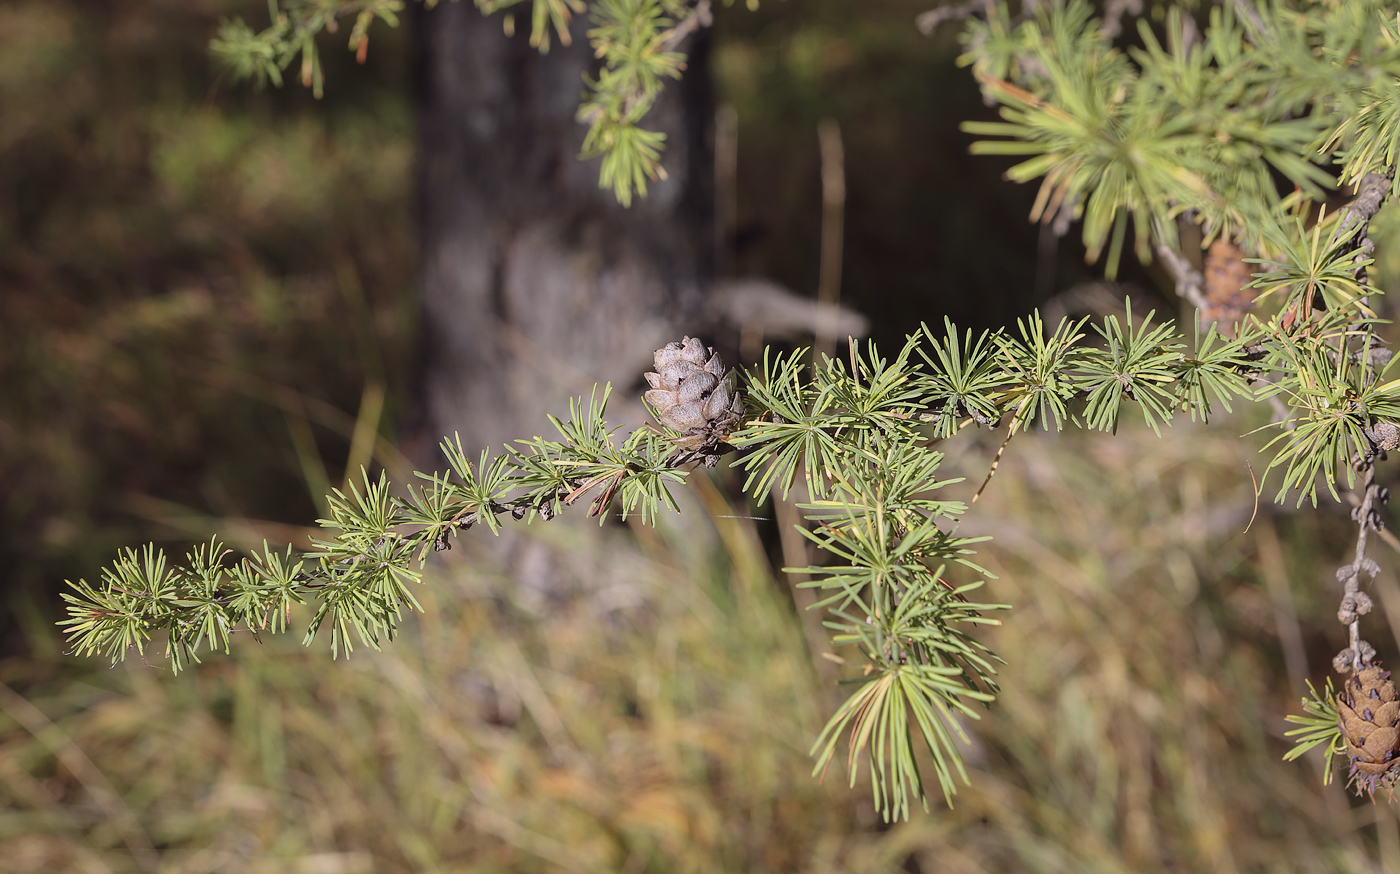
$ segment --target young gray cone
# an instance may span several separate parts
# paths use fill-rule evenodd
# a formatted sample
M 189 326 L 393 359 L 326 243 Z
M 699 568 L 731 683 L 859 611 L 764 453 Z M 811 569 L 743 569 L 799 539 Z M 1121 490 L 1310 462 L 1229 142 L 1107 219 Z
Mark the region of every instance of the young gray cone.
M 733 450 L 724 439 L 737 428 L 743 417 L 744 405 L 741 393 L 737 390 L 734 370 L 726 372 L 720 357 L 697 338 L 687 337 L 670 343 L 654 352 L 655 371 L 643 374 L 652 388 L 643 395 L 663 425 L 677 431 L 681 436 L 675 440 L 677 450 L 668 461 L 673 466 L 699 460 L 707 467 L 715 466 L 721 454 Z

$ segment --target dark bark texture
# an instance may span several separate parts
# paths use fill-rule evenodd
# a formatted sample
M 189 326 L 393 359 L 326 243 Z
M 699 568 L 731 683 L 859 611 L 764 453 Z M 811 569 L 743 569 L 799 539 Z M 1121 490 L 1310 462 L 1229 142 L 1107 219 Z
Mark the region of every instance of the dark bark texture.
M 667 134 L 664 163 L 668 176 L 625 210 L 597 183 L 598 160 L 578 160 L 585 129 L 575 118 L 584 78 L 596 65 L 586 40 L 587 21 L 574 21 L 572 46 L 554 45 L 546 56 L 529 47 L 525 33 L 505 37 L 499 17 L 485 18 L 468 2 L 441 4 L 419 17 L 422 160 L 423 431 L 429 440 L 458 431 L 468 451 L 538 434 L 552 435 L 545 414 L 567 415 L 568 398 L 609 380 L 620 392 L 637 387 L 655 348 L 681 335 L 699 314 L 712 259 L 712 94 L 707 74 L 703 33 L 680 47 L 690 56 L 684 80 L 669 86 L 645 123 Z

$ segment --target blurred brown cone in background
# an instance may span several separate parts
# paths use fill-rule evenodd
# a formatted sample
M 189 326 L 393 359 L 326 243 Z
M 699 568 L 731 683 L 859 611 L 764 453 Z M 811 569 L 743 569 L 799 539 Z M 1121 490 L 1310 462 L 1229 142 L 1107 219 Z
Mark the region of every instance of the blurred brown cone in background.
M 675 441 L 678 448 L 668 463 L 679 464 L 700 460 L 708 467 L 714 465 L 722 454 L 732 449 L 724 440 L 740 423 L 744 409 L 742 397 L 737 389 L 734 371 L 725 372 L 720 356 L 697 339 L 686 336 L 682 341 L 669 343 L 654 353 L 655 371 L 643 374 L 652 387 L 644 396 L 662 424 L 680 433 L 681 437 Z
M 1390 673 L 1372 664 L 1347 679 L 1337 698 L 1340 726 L 1350 759 L 1350 783 L 1356 787 L 1358 794 L 1363 790 L 1373 795 L 1378 786 L 1384 785 L 1390 792 L 1394 779 L 1386 779 L 1400 756 L 1400 702 Z
M 1221 334 L 1234 337 L 1238 324 L 1247 310 L 1253 306 L 1257 293 L 1255 289 L 1246 287 L 1252 280 L 1250 267 L 1244 260 L 1246 253 L 1226 238 L 1222 237 L 1214 241 L 1205 256 L 1203 268 L 1204 279 L 1203 288 L 1208 304 L 1200 313 L 1203 326 L 1216 323 Z

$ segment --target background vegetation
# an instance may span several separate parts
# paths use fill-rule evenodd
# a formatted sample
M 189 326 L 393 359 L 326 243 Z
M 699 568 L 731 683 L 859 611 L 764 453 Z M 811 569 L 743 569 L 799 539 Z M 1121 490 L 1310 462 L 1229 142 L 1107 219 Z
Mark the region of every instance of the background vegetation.
M 1344 510 L 1295 515 L 1265 506 L 1251 529 L 1250 421 L 1151 435 L 1023 437 L 964 533 L 993 533 L 994 597 L 1016 605 L 1014 629 L 994 642 L 1009 662 L 995 716 L 975 726 L 974 779 L 955 810 L 880 827 L 865 794 L 807 776 L 828 679 L 765 547 L 776 524 L 725 504 L 723 480 L 660 532 L 532 527 L 550 548 L 529 574 L 569 576 L 575 595 L 546 611 L 480 548 L 449 553 L 410 640 L 345 663 L 287 641 L 253 644 L 178 678 L 135 663 L 108 672 L 62 658 L 46 604 L 60 578 L 89 575 L 119 544 L 208 533 L 294 541 L 323 493 L 367 457 L 392 465 L 394 452 L 371 436 L 412 438 L 412 113 L 402 44 L 377 38 L 364 74 L 344 57 L 321 104 L 299 90 L 253 93 L 214 80 L 203 47 L 220 14 L 261 14 L 234 2 L 14 3 L 1 10 L 2 161 L 0 470 L 10 655 L 0 677 L 0 857 L 20 871 L 374 871 L 1375 870 L 1400 857 L 1400 831 L 1391 806 L 1357 806 L 1309 766 L 1279 762 L 1302 677 L 1321 676 L 1340 642 L 1331 572 L 1350 537 Z M 817 122 L 836 118 L 848 144 L 847 293 L 887 337 L 948 313 L 966 323 L 1000 324 L 1075 280 L 1074 251 L 1046 282 L 1025 192 L 999 181 L 994 161 L 968 158 L 956 122 L 980 114 L 974 83 L 951 65 L 951 43 L 920 38 L 909 23 L 923 5 L 890 3 L 766 4 L 757 16 L 721 16 L 716 68 L 740 120 L 734 263 L 810 291 L 819 259 Z M 983 446 L 958 459 L 975 488 L 995 447 Z M 1391 561 L 1377 585 L 1395 587 Z
M 89 573 L 118 544 L 150 536 L 200 536 L 209 515 L 295 522 L 311 519 L 326 476 L 340 480 L 357 414 L 394 416 L 405 408 L 413 322 L 412 121 L 403 53 L 385 41 L 370 70 L 344 59 L 343 88 L 318 103 L 301 90 L 255 92 L 222 84 L 211 68 L 206 45 L 221 15 L 247 11 L 245 3 L 156 1 L 93 5 L 74 2 L 12 3 L 1 11 L 0 219 L 0 372 L 6 388 L 0 395 L 0 563 L 9 611 L 3 629 L 13 645 L 15 616 L 30 617 L 30 629 L 46 624 L 59 578 Z

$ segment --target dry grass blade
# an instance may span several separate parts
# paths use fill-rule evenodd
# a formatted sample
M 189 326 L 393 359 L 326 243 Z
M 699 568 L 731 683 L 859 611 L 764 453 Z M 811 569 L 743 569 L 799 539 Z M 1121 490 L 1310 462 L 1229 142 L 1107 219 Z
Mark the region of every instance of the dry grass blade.
M 120 833 L 123 842 L 142 872 L 156 872 L 159 867 L 159 858 L 140 822 L 100 769 L 81 747 L 45 716 L 43 712 L 4 683 L 0 683 L 0 711 L 17 723 L 50 751 L 53 755 L 82 786 Z

